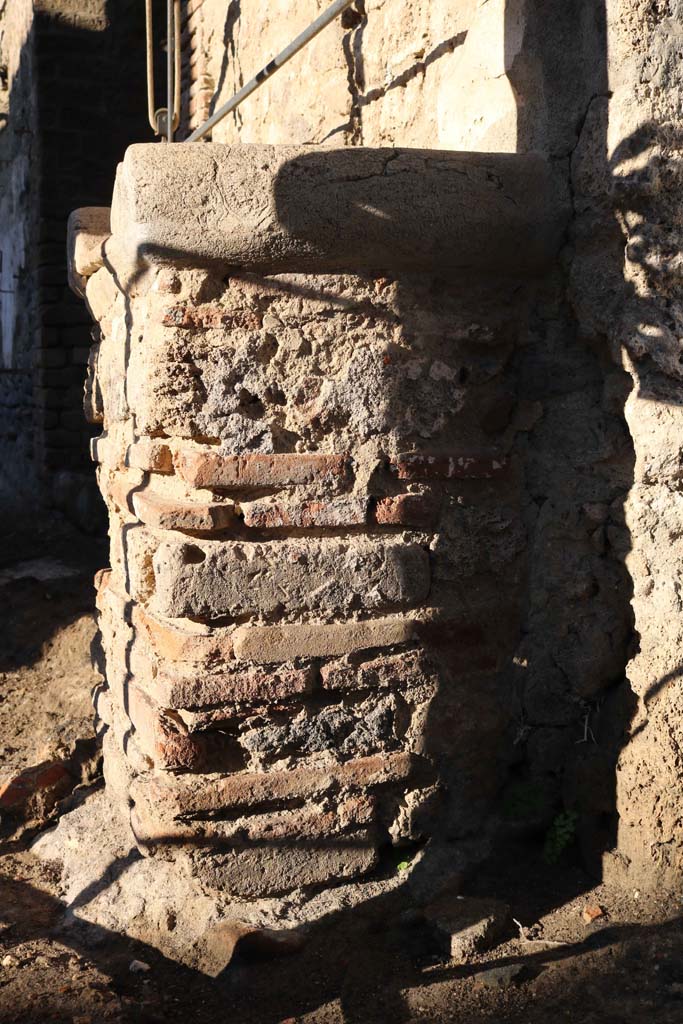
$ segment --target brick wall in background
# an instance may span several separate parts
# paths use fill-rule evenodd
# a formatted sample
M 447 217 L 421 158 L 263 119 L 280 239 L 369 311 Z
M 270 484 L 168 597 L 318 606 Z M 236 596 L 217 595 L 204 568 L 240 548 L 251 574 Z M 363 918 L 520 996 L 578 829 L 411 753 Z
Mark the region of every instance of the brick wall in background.
M 43 491 L 44 496 L 92 530 L 103 525 L 92 501 L 94 482 L 87 449 L 91 431 L 83 416 L 83 386 L 92 325 L 83 306 L 68 289 L 66 265 L 66 226 L 69 213 L 76 205 L 108 205 L 117 164 L 129 143 L 150 138 L 146 122 L 144 5 L 128 0 L 82 0 L 39 0 L 22 8 L 13 2 L 0 9 L 0 29 L 12 74 L 5 94 L 8 119 L 2 136 L 3 162 L 0 174 L 14 186 L 9 191 L 12 207 L 2 253 L 7 272 L 18 283 L 11 310 L 3 303 L 4 366 L 13 371 L 3 385 L 2 443 L 17 478 L 29 481 L 27 492 Z M 23 15 L 22 32 L 17 28 L 18 15 Z
M 29 257 L 37 236 L 37 211 L 31 203 L 37 163 L 37 140 L 35 132 L 35 96 L 33 72 L 31 0 L 4 0 L 0 5 L 0 389 L 0 456 L 3 468 L 0 477 L 0 499 L 4 512 L 11 512 L 36 485 L 33 471 L 31 410 L 32 404 L 31 353 L 37 308 L 31 278 Z

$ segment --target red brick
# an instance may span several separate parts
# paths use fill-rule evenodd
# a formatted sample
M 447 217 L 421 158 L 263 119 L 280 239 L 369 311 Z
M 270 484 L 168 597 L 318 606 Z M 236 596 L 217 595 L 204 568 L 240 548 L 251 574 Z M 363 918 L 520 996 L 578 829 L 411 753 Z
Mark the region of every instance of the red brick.
M 179 662 L 202 664 L 223 663 L 233 658 L 233 643 L 232 636 L 228 631 L 218 630 L 199 633 L 180 628 L 168 622 L 150 615 L 141 605 L 134 605 L 132 612 L 132 625 L 150 646 L 157 659 L 173 664 Z
M 504 473 L 507 468 L 507 459 L 503 456 L 479 454 L 430 455 L 417 453 L 399 456 L 390 464 L 396 471 L 399 479 L 404 480 L 437 479 L 486 479 L 496 477 Z
M 377 501 L 374 515 L 376 523 L 380 525 L 397 525 L 428 529 L 434 528 L 438 520 L 440 505 L 440 501 L 437 495 L 426 493 L 406 493 L 394 496 L 382 498 Z
M 26 810 L 33 801 L 39 800 L 46 806 L 53 804 L 73 788 L 75 782 L 62 761 L 48 761 L 26 769 L 0 783 L 0 811 L 17 813 Z
M 160 707 L 134 684 L 128 682 L 125 693 L 126 705 L 125 711 L 134 729 L 135 741 L 143 755 L 153 761 L 156 767 L 168 771 L 194 771 L 227 770 L 231 756 L 233 769 L 239 767 L 241 756 L 237 749 L 232 751 L 221 732 L 191 733 L 186 730 L 177 716 Z
M 105 591 L 111 582 L 112 572 L 111 568 L 107 567 L 96 571 L 93 581 L 96 593 L 99 595 L 100 593 Z
M 155 763 L 156 767 L 167 770 L 196 770 L 203 765 L 206 759 L 206 752 L 202 743 L 202 738 L 194 736 L 181 728 L 180 724 L 172 720 L 166 712 L 158 707 L 135 685 L 129 682 L 125 689 L 125 711 L 135 731 L 135 739 L 141 751 Z
M 219 504 L 197 501 L 190 502 L 163 496 L 148 488 L 141 490 L 139 480 L 116 472 L 105 481 L 101 479 L 102 492 L 122 511 L 132 514 L 141 522 L 155 529 L 197 533 L 211 533 L 225 529 L 235 521 L 234 505 L 230 504 Z
M 369 498 L 341 497 L 324 501 L 312 501 L 286 504 L 278 502 L 254 502 L 241 506 L 245 525 L 254 528 L 268 529 L 285 527 L 290 528 L 337 528 L 362 525 L 367 521 Z
M 356 651 L 405 644 L 415 636 L 413 620 L 382 618 L 354 622 L 318 623 L 304 623 L 268 626 L 250 625 L 240 625 L 234 633 L 235 655 L 238 661 L 255 661 L 261 663 L 285 662 L 297 658 L 314 658 L 344 655 Z
M 121 511 L 134 515 L 132 496 L 136 487 L 140 486 L 139 481 L 135 481 L 119 473 L 114 473 L 107 476 L 99 475 L 99 483 L 104 499 L 112 502 Z
M 170 708 L 193 708 L 229 702 L 273 702 L 309 693 L 314 687 L 314 674 L 311 668 L 274 670 L 270 671 L 260 668 L 251 668 L 238 671 L 216 673 L 200 672 L 191 675 L 160 672 L 151 685 L 157 701 Z M 225 712 L 221 712 L 222 718 L 226 717 Z
M 252 809 L 256 814 L 259 808 L 290 800 L 307 800 L 339 789 L 362 790 L 383 786 L 405 784 L 413 781 L 423 784 L 433 774 L 427 762 L 413 754 L 398 753 L 386 755 L 377 755 L 323 768 L 299 767 L 287 771 L 241 772 L 225 776 L 153 776 L 136 780 L 131 791 L 136 804 L 158 805 L 159 811 L 167 816 L 200 814 L 209 811 Z
M 284 809 L 237 819 L 236 821 L 207 820 L 202 822 L 202 834 L 207 837 L 228 841 L 232 838 L 244 842 L 256 842 L 260 843 L 327 838 L 346 833 L 372 824 L 375 812 L 375 801 L 370 797 L 362 796 L 343 800 L 337 808 L 324 811 L 316 804 L 290 810 Z M 171 822 L 164 820 L 163 807 L 140 802 L 134 809 L 132 822 L 137 840 L 151 843 L 167 836 L 170 823 L 173 837 L 175 841 L 196 839 L 197 829 L 196 822 Z
M 179 474 L 185 481 L 198 488 L 241 489 L 282 486 L 327 481 L 344 481 L 349 478 L 350 460 L 345 455 L 303 454 L 283 454 L 267 455 L 258 453 L 243 455 L 221 455 L 209 452 L 183 451 L 175 455 L 175 465 Z

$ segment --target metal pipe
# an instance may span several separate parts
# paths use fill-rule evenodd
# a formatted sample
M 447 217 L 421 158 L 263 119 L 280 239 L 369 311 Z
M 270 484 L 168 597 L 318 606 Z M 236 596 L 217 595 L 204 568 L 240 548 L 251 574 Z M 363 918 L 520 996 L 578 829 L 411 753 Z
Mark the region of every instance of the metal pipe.
M 173 140 L 174 126 L 175 75 L 175 0 L 167 0 L 167 118 L 167 140 L 170 144 Z
M 342 12 L 352 4 L 355 0 L 335 0 L 330 6 L 298 36 L 227 102 L 222 106 L 188 137 L 187 142 L 197 141 L 209 132 L 214 126 L 235 109 L 265 81 L 296 54 Z
M 174 47 L 174 74 L 175 78 L 174 99 L 174 114 L 173 125 L 174 129 L 178 127 L 180 120 L 181 90 L 181 0 L 174 0 L 175 6 L 174 14 L 175 18 Z
M 152 0 L 146 0 L 146 59 L 147 81 L 148 119 L 153 130 L 158 134 L 158 123 L 156 115 L 154 89 L 154 66 L 153 43 L 153 33 Z

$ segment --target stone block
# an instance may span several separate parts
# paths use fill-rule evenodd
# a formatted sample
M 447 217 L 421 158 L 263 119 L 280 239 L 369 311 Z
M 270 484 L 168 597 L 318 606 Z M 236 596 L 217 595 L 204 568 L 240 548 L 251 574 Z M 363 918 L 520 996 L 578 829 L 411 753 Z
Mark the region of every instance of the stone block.
M 69 284 L 74 292 L 80 297 L 84 297 L 86 281 L 103 265 L 103 246 L 110 233 L 110 209 L 103 207 L 85 207 L 73 211 L 69 217 L 67 228 L 67 264 Z
M 425 916 L 434 927 L 437 938 L 444 954 L 459 963 L 466 963 L 478 954 L 490 949 L 503 936 L 510 921 L 510 911 L 507 905 L 498 900 L 467 898 L 458 895 L 446 894 L 425 908 Z
M 112 231 L 130 246 L 129 260 L 167 261 L 168 252 L 178 252 L 198 266 L 239 267 L 267 272 L 349 272 L 452 269 L 528 273 L 545 267 L 559 247 L 569 211 L 566 191 L 556 182 L 546 161 L 537 154 L 436 152 L 395 148 L 270 146 L 178 145 L 167 155 L 151 144 L 130 146 L 118 171 L 112 207 Z
M 374 842 L 364 833 L 318 841 L 264 842 L 256 848 L 244 845 L 225 853 L 217 852 L 212 847 L 206 855 L 193 857 L 191 869 L 208 887 L 245 898 L 254 898 L 281 894 L 300 888 L 310 888 L 332 882 L 337 883 L 363 877 L 377 865 L 378 855 Z
M 255 543 L 228 543 L 178 544 L 164 541 L 157 549 L 153 559 L 157 610 L 169 617 L 216 617 L 226 615 L 271 616 L 281 609 L 285 600 L 289 609 L 304 611 L 346 611 L 358 606 L 370 610 L 392 607 L 409 607 L 423 601 L 429 592 L 430 572 L 427 552 L 417 545 L 380 542 L 365 537 L 347 541 L 325 539 Z
M 415 634 L 415 624 L 409 619 L 382 618 L 353 622 L 325 624 L 310 623 L 269 626 L 247 625 L 239 626 L 233 635 L 235 657 L 239 660 L 266 663 L 285 662 L 295 658 L 339 656 L 361 650 L 398 645 L 411 641 Z

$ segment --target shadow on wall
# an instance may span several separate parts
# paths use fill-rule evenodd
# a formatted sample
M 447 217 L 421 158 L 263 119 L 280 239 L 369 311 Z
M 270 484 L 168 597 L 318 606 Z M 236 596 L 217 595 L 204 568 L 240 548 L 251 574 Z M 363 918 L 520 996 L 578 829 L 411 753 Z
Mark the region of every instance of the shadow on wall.
M 561 258 L 562 272 L 540 298 L 531 319 L 529 342 L 518 358 L 518 392 L 543 406 L 543 415 L 525 443 L 529 541 L 528 605 L 510 681 L 519 696 L 516 764 L 503 803 L 513 814 L 550 815 L 575 827 L 585 861 L 599 875 L 605 853 L 615 848 L 620 814 L 638 820 L 622 784 L 617 808 L 617 763 L 644 728 L 655 697 L 681 676 L 678 667 L 651 681 L 643 694 L 646 721 L 629 731 L 639 702 L 626 675 L 627 663 L 640 650 L 631 605 L 635 587 L 626 561 L 633 547 L 624 508 L 635 479 L 635 457 L 626 417 L 656 422 L 656 413 L 637 406 L 643 402 L 680 407 L 680 348 L 675 293 L 680 274 L 676 264 L 678 245 L 675 225 L 663 226 L 656 195 L 665 181 L 672 192 L 681 187 L 674 165 L 661 157 L 679 147 L 674 128 L 646 123 L 608 152 L 609 89 L 604 5 L 577 1 L 563 5 L 515 0 L 507 5 L 511 28 L 507 69 L 518 103 L 518 150 L 541 149 L 570 183 L 575 211 Z M 644 851 L 659 837 L 647 834 L 647 809 L 640 841 Z M 657 480 L 657 463 L 671 454 L 653 451 L 653 483 Z M 526 22 L 522 45 L 518 30 L 520 17 Z M 620 369 L 626 355 L 631 374 Z M 676 478 L 675 466 L 664 471 Z
M 516 704 L 511 777 L 501 797 L 501 815 L 517 828 L 532 827 L 546 831 L 546 849 L 555 857 L 568 839 L 577 838 L 585 864 L 599 878 L 604 854 L 615 846 L 617 831 L 616 764 L 636 704 L 624 671 L 636 645 L 630 601 L 633 589 L 624 559 L 631 546 L 623 504 L 633 480 L 634 455 L 623 412 L 631 381 L 613 360 L 604 328 L 604 309 L 587 310 L 587 299 L 572 285 L 585 271 L 587 252 L 576 232 L 587 203 L 581 189 L 605 176 L 607 164 L 605 126 L 596 124 L 595 112 L 608 106 L 606 23 L 604 5 L 578 0 L 568 3 L 510 0 L 506 6 L 506 70 L 517 100 L 517 151 L 540 150 L 569 184 L 574 208 L 558 267 L 550 272 L 531 313 L 527 338 L 516 359 L 518 399 L 534 402 L 542 414 L 518 450 L 525 466 L 526 507 L 523 512 L 528 534 L 527 590 L 520 642 L 507 676 Z M 590 227 L 592 251 L 604 288 L 601 302 L 618 305 L 623 295 L 623 245 L 609 193 L 595 208 Z

